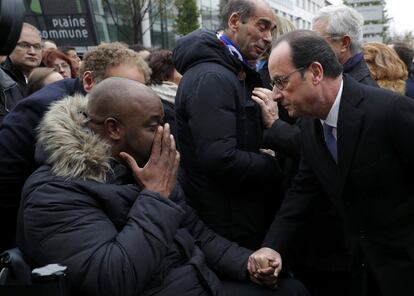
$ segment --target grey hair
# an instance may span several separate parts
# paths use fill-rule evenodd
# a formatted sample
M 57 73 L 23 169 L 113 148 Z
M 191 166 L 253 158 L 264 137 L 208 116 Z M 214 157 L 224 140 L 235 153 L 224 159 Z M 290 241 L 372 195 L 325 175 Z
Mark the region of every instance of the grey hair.
M 346 34 L 351 37 L 351 52 L 353 55 L 361 51 L 361 47 L 363 39 L 363 28 L 364 20 L 361 14 L 354 9 L 350 7 L 341 4 L 339 5 L 331 5 L 321 8 L 313 19 L 313 24 L 317 21 L 325 22 L 325 32 L 333 37 L 338 36 L 342 36 Z
M 255 11 L 256 7 L 254 3 L 254 1 L 248 0 L 229 0 L 225 6 L 224 6 L 221 17 L 221 23 L 219 28 L 220 30 L 224 30 L 228 29 L 228 23 L 230 16 L 234 13 L 238 13 L 240 16 L 240 18 L 243 23 L 247 22 L 247 19 L 253 15 Z

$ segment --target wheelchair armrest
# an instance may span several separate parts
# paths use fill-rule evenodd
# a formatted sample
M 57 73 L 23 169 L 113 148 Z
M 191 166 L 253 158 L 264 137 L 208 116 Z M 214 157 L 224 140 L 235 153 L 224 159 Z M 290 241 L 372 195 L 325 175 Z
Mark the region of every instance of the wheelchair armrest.
M 32 272 L 30 267 L 25 261 L 22 253 L 18 248 L 15 248 L 4 251 L 0 256 L 0 285 L 13 284 L 24 285 L 28 285 L 32 284 Z

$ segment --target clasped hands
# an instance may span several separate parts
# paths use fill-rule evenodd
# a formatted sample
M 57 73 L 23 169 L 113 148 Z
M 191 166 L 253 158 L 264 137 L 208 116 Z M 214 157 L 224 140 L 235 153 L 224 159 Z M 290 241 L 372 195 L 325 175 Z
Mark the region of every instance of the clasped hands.
M 281 271 L 282 267 L 282 261 L 279 253 L 269 248 L 264 247 L 251 254 L 248 260 L 247 269 L 249 273 L 251 279 L 254 283 L 271 288 L 275 288 L 277 285 L 278 276 Z

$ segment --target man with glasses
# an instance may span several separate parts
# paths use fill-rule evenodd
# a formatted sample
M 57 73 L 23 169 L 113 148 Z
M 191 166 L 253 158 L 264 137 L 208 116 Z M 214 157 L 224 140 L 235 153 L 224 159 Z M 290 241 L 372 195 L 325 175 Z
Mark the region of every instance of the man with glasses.
M 269 59 L 269 73 L 274 82 L 273 99 L 281 103 L 287 110 L 290 116 L 301 116 L 302 154 L 299 170 L 267 235 L 263 245 L 274 249 L 286 257 L 294 236 L 303 225 L 309 224 L 315 211 L 325 210 L 332 204 L 332 215 L 340 225 L 334 225 L 333 230 L 338 230 L 346 239 L 349 255 L 341 258 L 349 265 L 349 275 L 340 282 L 328 275 L 324 279 L 332 288 L 330 295 L 373 295 L 377 296 L 414 295 L 414 225 L 412 217 L 414 210 L 414 192 L 410 173 L 414 166 L 413 150 L 414 144 L 412 133 L 414 126 L 414 102 L 409 98 L 374 87 L 359 83 L 342 72 L 342 68 L 329 44 L 319 35 L 313 31 L 299 30 L 284 35 L 276 44 Z M 322 261 L 324 249 L 317 250 Z M 335 232 L 327 232 L 325 236 L 334 236 Z M 326 295 L 329 293 L 315 293 L 311 295 Z M 337 267 L 332 260 L 332 271 Z M 326 258 L 333 253 L 325 253 Z M 311 234 L 317 235 L 318 229 Z
M 21 33 L 15 48 L 3 64 L 2 67 L 9 76 L 18 83 L 19 87 L 24 90 L 26 95 L 27 79 L 32 70 L 39 66 L 42 58 L 42 49 L 41 38 L 39 30 L 30 24 L 24 22 Z
M 0 124 L 2 123 L 3 117 L 11 111 L 19 101 L 27 95 L 27 79 L 32 70 L 39 66 L 41 59 L 42 51 L 40 33 L 35 27 L 27 23 L 23 23 L 22 31 L 16 46 L 1 66 L 3 71 L 1 75 L 3 76 L 0 88 L 1 93 L 0 108 Z
M 307 237 L 305 245 L 312 246 L 305 249 L 306 259 L 301 267 L 302 280 L 307 283 L 312 293 L 323 296 L 335 294 L 339 296 L 345 294 L 347 290 L 347 283 L 351 277 L 350 268 L 349 251 L 345 244 L 344 233 L 332 204 L 326 198 L 313 214 L 311 223 L 309 223 L 305 232 Z M 363 17 L 353 8 L 343 5 L 330 5 L 319 10 L 313 21 L 313 30 L 321 35 L 334 51 L 342 67 L 344 72 L 360 83 L 378 87 L 377 83 L 372 78 L 363 57 L 361 49 L 363 34 Z
M 377 86 L 377 84 L 370 75 L 369 70 L 363 58 L 361 47 L 363 35 L 363 26 L 364 22 L 363 18 L 355 9 L 341 4 L 342 5 L 332 5 L 321 8 L 313 20 L 313 30 L 322 35 L 334 51 L 339 61 L 343 66 L 343 71 L 359 82 L 368 85 Z

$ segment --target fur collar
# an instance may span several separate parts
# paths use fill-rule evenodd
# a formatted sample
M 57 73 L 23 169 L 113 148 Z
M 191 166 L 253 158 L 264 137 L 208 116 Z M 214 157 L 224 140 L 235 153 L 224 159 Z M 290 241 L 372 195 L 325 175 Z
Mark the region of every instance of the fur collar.
M 88 120 L 86 116 L 87 97 L 80 95 L 76 95 L 67 97 L 52 104 L 49 110 L 45 115 L 38 128 L 38 142 L 45 152 L 46 158 L 46 163 L 52 167 L 52 171 L 55 175 L 68 178 L 75 178 L 84 180 L 88 179 L 100 182 L 105 182 L 107 173 L 112 169 L 110 165 L 111 153 L 110 145 L 94 133 L 86 124 Z

